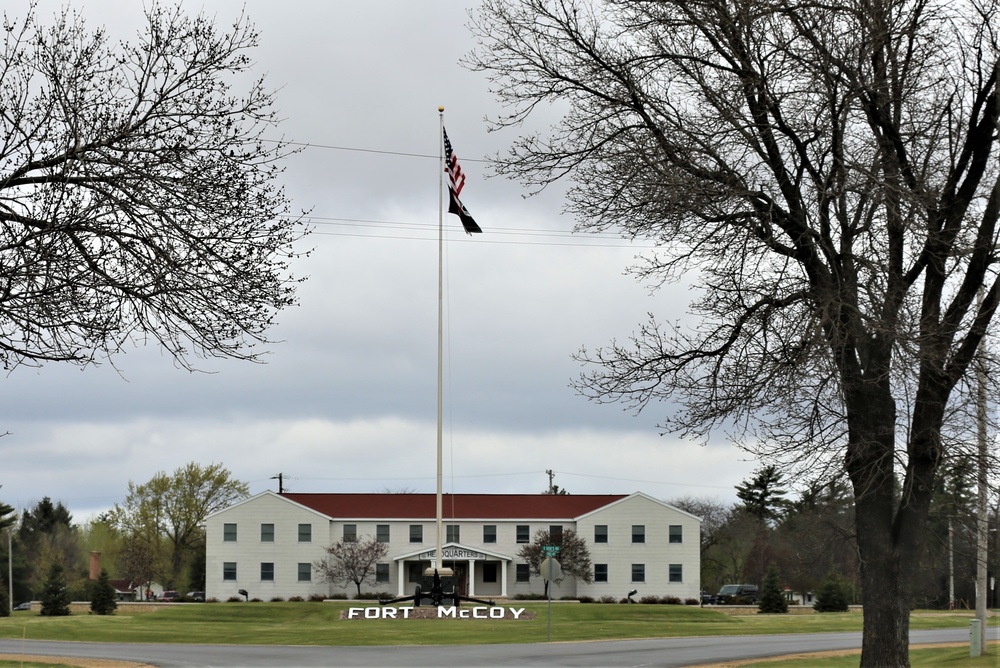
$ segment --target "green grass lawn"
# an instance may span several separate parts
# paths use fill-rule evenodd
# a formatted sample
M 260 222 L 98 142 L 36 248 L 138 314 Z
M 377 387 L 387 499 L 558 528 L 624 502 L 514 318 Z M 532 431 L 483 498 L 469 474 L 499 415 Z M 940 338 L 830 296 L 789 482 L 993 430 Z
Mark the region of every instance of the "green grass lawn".
M 537 614 L 534 620 L 443 619 L 421 620 L 410 619 L 340 620 L 340 612 L 352 606 L 351 602 L 222 603 L 160 606 L 149 612 L 119 612 L 112 616 L 77 614 L 66 617 L 43 617 L 34 612 L 19 612 L 0 620 L 0 637 L 42 640 L 81 640 L 97 642 L 136 642 L 299 645 L 466 644 L 545 642 L 548 638 L 547 605 L 543 602 L 513 602 L 507 607 L 523 607 Z M 552 604 L 551 640 L 556 641 L 599 640 L 633 638 L 860 631 L 863 617 L 858 612 L 797 615 L 757 615 L 735 616 L 707 608 L 665 605 Z M 919 612 L 911 618 L 911 628 L 968 628 L 971 612 Z M 353 608 L 371 605 L 366 602 L 353 602 Z M 1000 618 L 992 618 L 991 625 L 1000 622 Z

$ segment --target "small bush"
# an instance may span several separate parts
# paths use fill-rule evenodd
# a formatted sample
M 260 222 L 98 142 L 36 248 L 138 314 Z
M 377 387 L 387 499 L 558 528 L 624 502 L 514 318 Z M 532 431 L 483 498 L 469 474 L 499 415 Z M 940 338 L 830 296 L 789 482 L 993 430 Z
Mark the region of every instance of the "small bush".
M 213 597 L 209 598 L 207 598 L 204 603 L 218 603 L 220 599 Z
M 290 602 L 303 602 L 305 598 L 295 595 L 297 596 L 290 596 L 287 600 Z
M 71 599 L 67 588 L 65 572 L 61 564 L 57 562 L 52 564 L 43 586 L 40 615 L 45 616 L 65 616 L 70 615 L 70 605 Z
M 609 595 L 605 595 L 600 598 L 600 602 L 606 604 L 615 604 L 619 601 L 614 597 Z
M 230 596 L 227 600 L 227 602 L 232 603 L 244 602 L 242 598 L 237 596 Z
M 700 605 L 700 600 L 695 598 L 688 598 L 684 600 L 684 605 L 692 606 L 693 605 Z
M 308 600 L 311 602 L 322 602 L 326 600 L 326 596 L 319 594 L 310 594 Z M 329 598 L 336 598 L 339 596 L 346 598 L 346 596 L 342 595 L 334 595 Z
M 513 600 L 546 600 L 546 596 L 544 594 L 536 593 L 518 593 L 513 596 Z
M 587 596 L 580 596 L 577 600 L 581 603 L 593 603 L 594 601 L 593 597 Z
M 249 599 L 249 602 L 254 603 L 259 603 L 263 602 L 261 598 L 255 597 Z
M 92 588 L 91 595 L 90 609 L 91 613 L 99 615 L 113 615 L 117 607 L 116 592 L 113 586 L 110 582 L 108 574 L 106 570 L 102 568 L 99 576 Z
M 283 602 L 285 599 L 279 596 L 275 596 L 270 599 L 270 602 Z
M 639 603 L 646 604 L 656 604 L 660 603 L 660 597 L 653 595 L 647 595 L 639 598 Z
M 837 574 L 831 572 L 824 581 L 817 593 L 817 599 L 813 607 L 815 611 L 820 613 L 827 612 L 845 612 L 849 610 L 847 585 Z

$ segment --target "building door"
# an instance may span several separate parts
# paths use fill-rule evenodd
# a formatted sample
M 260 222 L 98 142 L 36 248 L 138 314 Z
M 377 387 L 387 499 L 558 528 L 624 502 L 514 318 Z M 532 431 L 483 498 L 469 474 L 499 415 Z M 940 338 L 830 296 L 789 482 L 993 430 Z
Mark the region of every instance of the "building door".
M 467 563 L 461 562 L 453 562 L 451 567 L 453 569 L 455 581 L 455 588 L 460 596 L 467 596 L 468 580 L 468 572 Z

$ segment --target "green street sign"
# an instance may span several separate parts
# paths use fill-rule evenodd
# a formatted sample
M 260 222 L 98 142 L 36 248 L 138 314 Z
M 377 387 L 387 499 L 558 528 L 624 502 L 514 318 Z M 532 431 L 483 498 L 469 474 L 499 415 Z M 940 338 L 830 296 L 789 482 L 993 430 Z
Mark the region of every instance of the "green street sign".
M 542 547 L 544 554 L 548 557 L 552 557 L 557 555 L 560 550 L 560 546 L 547 545 Z

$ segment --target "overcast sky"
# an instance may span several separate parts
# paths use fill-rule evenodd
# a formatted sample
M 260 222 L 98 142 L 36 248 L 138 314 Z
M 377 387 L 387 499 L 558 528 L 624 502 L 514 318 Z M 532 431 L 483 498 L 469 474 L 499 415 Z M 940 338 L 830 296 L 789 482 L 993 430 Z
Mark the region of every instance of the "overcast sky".
M 445 125 L 468 177 L 463 200 L 485 233 L 467 237 L 454 216 L 446 216 L 446 283 L 445 492 L 530 493 L 545 490 L 551 468 L 557 484 L 573 493 L 645 493 L 667 500 L 690 495 L 732 502 L 735 486 L 757 466 L 721 435 L 705 447 L 657 431 L 668 406 L 654 405 L 638 418 L 614 405 L 596 405 L 576 395 L 568 385 L 582 370 L 570 357 L 583 345 L 592 348 L 627 337 L 649 312 L 671 319 L 683 317 L 690 292 L 674 285 L 653 293 L 623 272 L 644 249 L 613 237 L 570 235 L 574 220 L 562 214 L 560 191 L 526 199 L 522 185 L 490 176 L 485 157 L 505 151 L 514 135 L 488 132 L 485 119 L 499 112 L 484 76 L 462 69 L 458 60 L 475 45 L 465 25 L 474 2 L 459 0 L 289 0 L 208 1 L 183 5 L 216 16 L 219 25 L 230 25 L 243 7 L 261 32 L 261 45 L 252 56 L 277 96 L 283 124 L 274 134 L 309 146 L 288 160 L 282 182 L 297 209 L 308 210 L 316 231 L 306 242 L 316 251 L 293 266 L 296 274 L 310 277 L 299 292 L 300 306 L 280 314 L 267 364 L 203 361 L 203 373 L 188 373 L 155 348 L 138 348 L 117 359 L 117 367 L 17 369 L 4 379 L 0 500 L 25 509 L 45 496 L 64 502 L 80 521 L 123 500 L 129 480 L 141 483 L 191 462 L 224 464 L 255 493 L 278 487 L 272 476 L 283 473 L 287 489 L 298 492 L 366 492 L 403 489 L 433 493 L 435 477 L 436 326 L 439 104 L 445 107 Z M 141 3 L 116 0 L 71 0 L 91 26 L 105 25 L 115 39 L 131 39 L 142 22 Z M 38 13 L 46 24 L 62 2 L 42 0 Z

